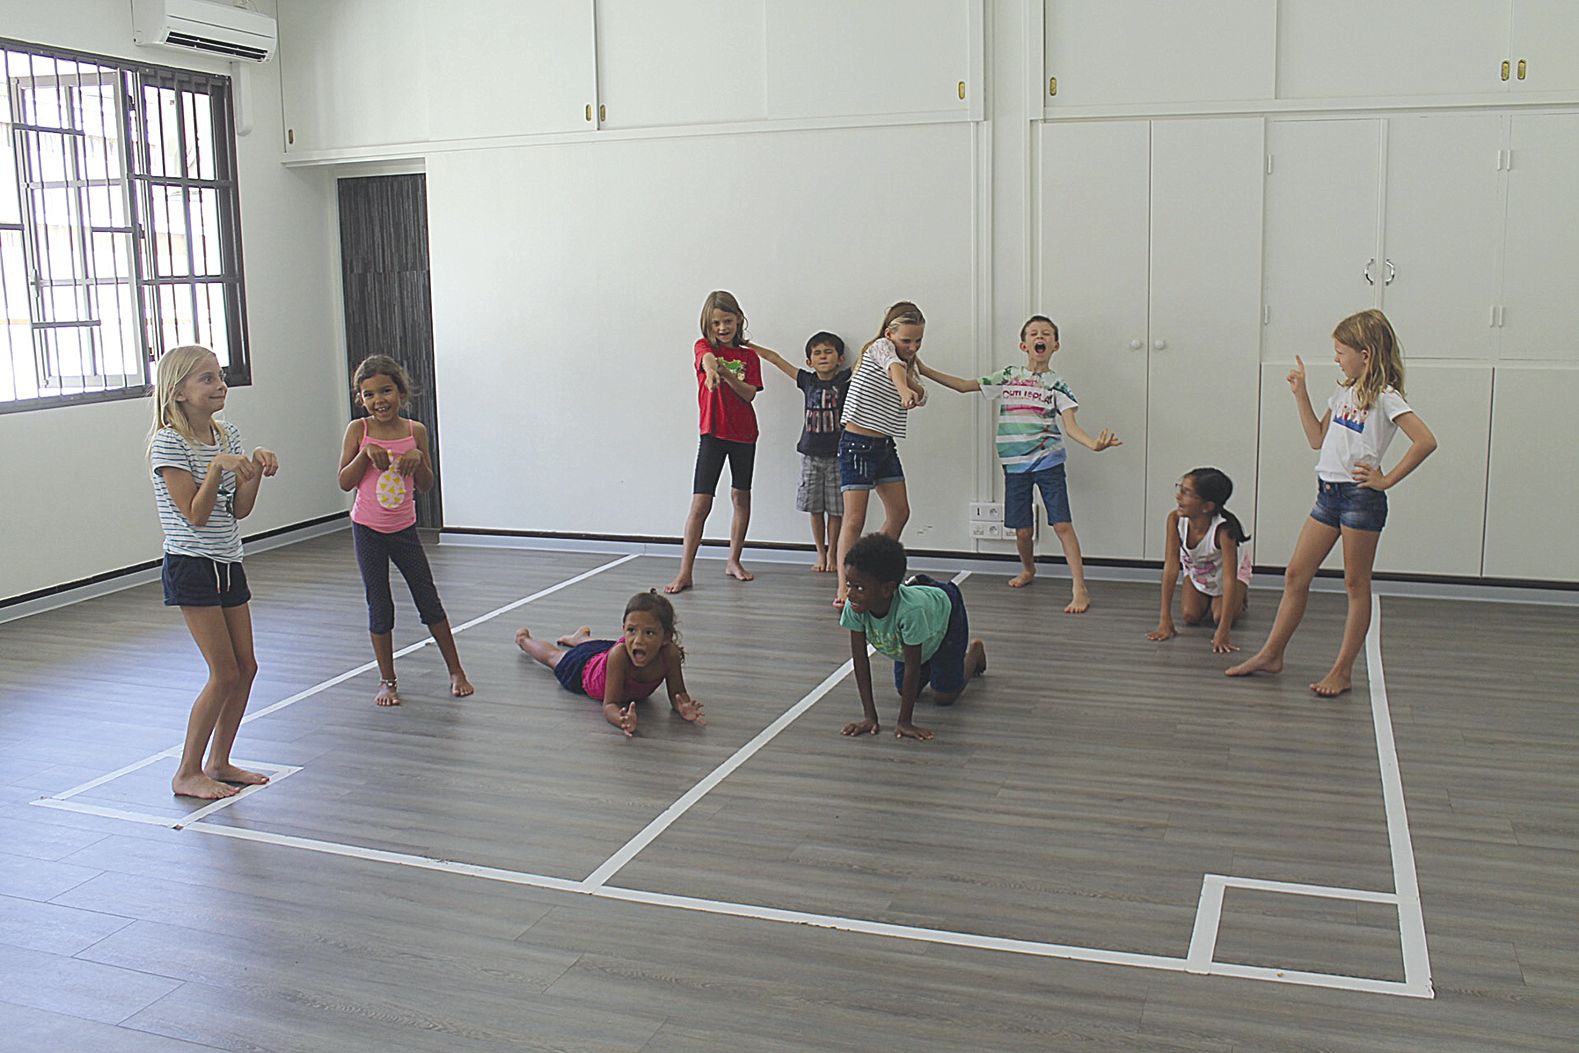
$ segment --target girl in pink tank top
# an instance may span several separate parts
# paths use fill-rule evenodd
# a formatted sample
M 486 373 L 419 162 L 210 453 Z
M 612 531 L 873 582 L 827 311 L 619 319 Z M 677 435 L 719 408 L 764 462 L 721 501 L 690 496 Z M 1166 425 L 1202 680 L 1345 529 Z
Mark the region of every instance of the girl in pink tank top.
M 636 703 L 652 694 L 660 684 L 666 684 L 672 708 L 684 720 L 705 726 L 702 703 L 688 695 L 681 670 L 685 652 L 680 644 L 673 605 L 655 590 L 633 596 L 624 609 L 622 635 L 618 640 L 592 639 L 590 626 L 560 637 L 554 646 L 534 638 L 525 626 L 516 632 L 516 641 L 523 651 L 553 671 L 560 684 L 568 690 L 588 696 L 601 703 L 606 720 L 629 737 L 634 734 L 637 718 Z
M 393 561 L 405 578 L 422 620 L 429 629 L 447 665 L 454 697 L 470 696 L 474 690 L 466 676 L 416 528 L 415 492 L 428 490 L 434 482 L 425 425 L 400 416 L 412 386 L 405 370 L 389 356 L 373 355 L 362 362 L 354 373 L 353 388 L 368 417 L 350 422 L 344 436 L 338 481 L 342 490 L 357 492 L 350 515 L 357 557 L 369 604 L 369 631 L 382 682 L 374 701 L 381 706 L 400 705 L 393 656 L 394 607 L 389 584 L 388 566 Z

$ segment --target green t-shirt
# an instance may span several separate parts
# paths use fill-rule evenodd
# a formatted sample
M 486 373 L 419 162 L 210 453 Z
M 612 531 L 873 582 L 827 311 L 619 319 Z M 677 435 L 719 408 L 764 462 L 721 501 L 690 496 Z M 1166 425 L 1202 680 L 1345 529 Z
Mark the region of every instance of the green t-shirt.
M 887 614 L 880 619 L 869 613 L 859 614 L 848 603 L 843 609 L 840 620 L 841 627 L 864 633 L 868 641 L 881 653 L 897 661 L 904 661 L 904 645 L 921 645 L 921 661 L 927 661 L 936 653 L 947 631 L 952 610 L 952 601 L 944 590 L 928 585 L 899 585 Z

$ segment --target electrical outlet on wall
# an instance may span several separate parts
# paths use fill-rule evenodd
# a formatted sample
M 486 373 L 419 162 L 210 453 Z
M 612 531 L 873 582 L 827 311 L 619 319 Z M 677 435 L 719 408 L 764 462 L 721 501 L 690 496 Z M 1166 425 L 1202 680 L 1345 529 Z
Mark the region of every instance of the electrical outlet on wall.
M 970 524 L 970 535 L 973 539 L 982 540 L 1001 540 L 1004 536 L 1003 529 L 1001 523 L 981 520 L 973 520 Z
M 1002 504 L 998 502 L 970 502 L 969 507 L 969 519 L 973 521 L 980 521 L 1001 523 L 1003 519 L 1003 511 Z

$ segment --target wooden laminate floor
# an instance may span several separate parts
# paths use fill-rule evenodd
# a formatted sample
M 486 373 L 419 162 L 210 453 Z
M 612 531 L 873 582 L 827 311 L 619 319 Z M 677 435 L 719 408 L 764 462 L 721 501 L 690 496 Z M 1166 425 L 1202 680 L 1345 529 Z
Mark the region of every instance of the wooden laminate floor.
M 640 556 L 463 631 L 457 639 L 477 696 L 453 701 L 434 647 L 399 660 L 404 707 L 374 708 L 375 672 L 360 673 L 244 726 L 237 757 L 299 770 L 184 829 L 32 805 L 177 744 L 203 667 L 181 621 L 152 584 L 0 626 L 0 1050 L 790 1051 L 947 1050 L 1572 1050 L 1579 1047 L 1578 610 L 1414 599 L 1384 599 L 1381 646 L 1436 993 L 1428 999 L 1035 956 L 981 947 L 992 937 L 1177 961 L 1189 950 L 1204 873 L 1391 893 L 1394 873 L 1364 661 L 1352 696 L 1320 702 L 1303 686 L 1324 671 L 1340 632 L 1343 597 L 1316 594 L 1282 677 L 1227 682 L 1202 630 L 1154 645 L 1155 586 L 1097 581 L 1089 615 L 1063 616 L 1067 584 L 1050 576 L 1026 591 L 979 572 L 961 585 L 991 667 L 954 708 L 918 707 L 936 743 L 842 739 L 837 728 L 859 708 L 847 677 L 680 815 L 607 881 L 612 888 L 982 937 L 973 946 L 822 928 L 540 887 L 583 880 L 849 658 L 828 602 L 832 581 L 798 566 L 759 564 L 754 584 L 726 582 L 717 561 L 701 561 L 700 587 L 678 599 L 691 690 L 708 705 L 704 730 L 645 703 L 638 739 L 626 741 L 512 644 L 518 624 L 550 638 L 584 623 L 613 635 L 626 597 L 672 576 L 674 560 Z M 260 665 L 253 712 L 366 663 L 365 611 L 347 533 L 249 557 Z M 1224 897 L 1215 961 L 1403 982 L 1398 912 L 1388 904 L 1231 887 Z M 616 557 L 431 546 L 430 557 L 454 625 L 608 564 Z M 82 806 L 176 822 L 199 806 L 170 796 L 168 758 L 74 795 Z M 1259 591 L 1235 641 L 1253 648 L 1265 633 L 1277 594 Z M 402 596 L 396 645 L 425 636 Z M 895 703 L 879 660 L 880 711 L 890 727 Z

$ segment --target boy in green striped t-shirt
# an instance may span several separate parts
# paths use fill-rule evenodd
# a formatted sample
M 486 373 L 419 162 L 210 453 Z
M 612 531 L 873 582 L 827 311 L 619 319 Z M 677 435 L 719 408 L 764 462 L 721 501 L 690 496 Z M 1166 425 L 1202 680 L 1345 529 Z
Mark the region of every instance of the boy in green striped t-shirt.
M 1047 316 L 1035 315 L 1022 326 L 1019 347 L 1027 356 L 1026 366 L 1009 366 L 979 380 L 965 380 L 918 363 L 922 375 L 958 392 L 976 391 L 997 402 L 996 449 L 1005 474 L 1004 527 L 1014 530 L 1022 571 L 1007 583 L 1016 589 L 1031 584 L 1035 577 L 1032 488 L 1040 489 L 1049 521 L 1060 542 L 1072 577 L 1072 597 L 1065 613 L 1082 613 L 1090 607 L 1079 542 L 1072 525 L 1065 479 L 1063 433 L 1096 453 L 1122 442 L 1106 428 L 1093 439 L 1075 420 L 1079 403 L 1066 383 L 1048 367 L 1059 346 L 1057 326 Z

